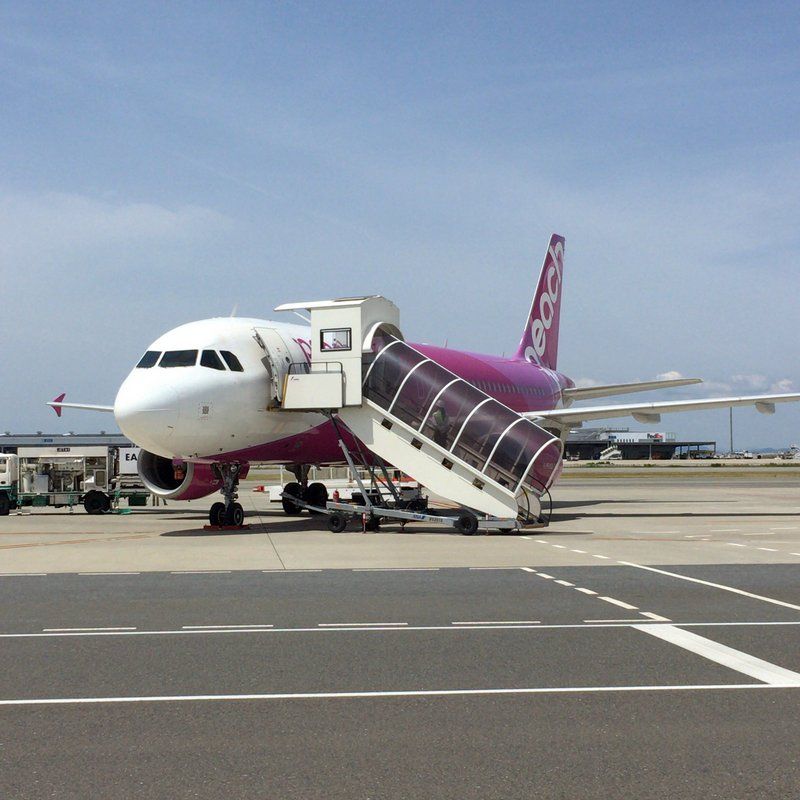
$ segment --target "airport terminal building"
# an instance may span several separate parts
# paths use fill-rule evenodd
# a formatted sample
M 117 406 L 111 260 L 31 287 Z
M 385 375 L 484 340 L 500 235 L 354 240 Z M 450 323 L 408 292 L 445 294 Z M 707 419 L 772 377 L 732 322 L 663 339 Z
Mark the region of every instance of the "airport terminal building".
M 572 429 L 566 441 L 565 460 L 597 460 L 614 450 L 619 450 L 621 460 L 668 460 L 674 457 L 694 458 L 713 457 L 716 451 L 716 441 L 697 441 L 679 440 L 674 432 L 631 431 L 627 428 L 599 427 Z

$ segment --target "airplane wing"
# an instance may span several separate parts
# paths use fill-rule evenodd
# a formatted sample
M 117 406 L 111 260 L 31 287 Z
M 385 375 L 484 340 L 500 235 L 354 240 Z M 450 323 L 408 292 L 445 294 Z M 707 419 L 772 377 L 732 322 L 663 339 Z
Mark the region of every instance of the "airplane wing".
M 75 403 L 67 403 L 63 402 L 66 395 L 63 393 L 51 401 L 46 404 L 53 408 L 58 417 L 61 417 L 63 408 L 72 408 L 76 409 L 97 411 L 104 412 L 114 412 L 113 406 Z
M 646 391 L 663 388 L 671 388 L 701 383 L 703 379 L 697 378 L 680 378 L 630 383 L 603 385 L 581 388 L 569 388 L 562 390 L 562 396 L 565 401 L 571 401 L 610 396 Z
M 539 419 L 565 425 L 577 425 L 585 421 L 630 416 L 640 422 L 649 424 L 659 422 L 662 413 L 669 413 L 741 406 L 754 406 L 760 413 L 773 414 L 777 403 L 800 401 L 800 393 L 788 393 L 786 394 L 761 395 L 664 402 L 602 406 L 526 412 L 522 416 L 534 420 Z

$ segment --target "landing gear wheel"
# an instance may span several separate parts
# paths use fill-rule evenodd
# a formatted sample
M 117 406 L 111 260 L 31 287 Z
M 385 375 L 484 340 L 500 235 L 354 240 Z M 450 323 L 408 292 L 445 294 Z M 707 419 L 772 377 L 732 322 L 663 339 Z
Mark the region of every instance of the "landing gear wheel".
M 238 503 L 232 503 L 224 513 L 224 524 L 230 526 L 241 527 L 244 519 L 244 514 L 243 507 Z
M 11 504 L 7 495 L 3 491 L 0 495 L 0 516 L 4 516 L 8 515 L 10 510 Z
M 84 498 L 83 504 L 87 513 L 91 515 L 98 515 L 106 512 L 110 506 L 108 497 L 103 493 L 97 490 L 91 490 Z
M 336 513 L 329 515 L 328 524 L 329 529 L 334 533 L 341 533 L 346 528 L 347 520 L 343 514 Z
M 478 529 L 478 519 L 472 513 L 463 513 L 458 518 L 455 525 L 455 528 L 464 535 L 474 535 Z
M 210 525 L 217 527 L 221 526 L 223 523 L 223 518 L 225 511 L 225 504 L 222 502 L 215 502 L 211 507 L 209 514 L 209 519 Z
M 303 509 L 287 497 L 282 497 L 281 501 L 284 512 L 288 515 L 293 516 L 301 514 Z M 296 482 L 290 482 L 284 486 L 283 493 L 291 495 L 296 498 L 301 499 L 303 493 L 301 485 Z
M 372 532 L 376 532 L 376 533 L 380 531 L 380 524 L 381 520 L 380 517 L 374 516 L 370 516 L 366 522 L 366 530 Z
M 319 482 L 315 482 L 308 485 L 303 495 L 303 500 L 311 505 L 323 508 L 325 508 L 328 498 L 328 491 L 324 484 Z M 308 509 L 312 515 L 319 515 L 321 512 Z

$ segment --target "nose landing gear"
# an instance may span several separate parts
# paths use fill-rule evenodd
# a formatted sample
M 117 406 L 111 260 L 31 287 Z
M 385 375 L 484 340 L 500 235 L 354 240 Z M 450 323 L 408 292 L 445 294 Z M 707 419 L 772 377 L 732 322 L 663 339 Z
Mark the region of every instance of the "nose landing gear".
M 220 491 L 224 498 L 224 502 L 215 502 L 210 509 L 209 516 L 210 526 L 217 528 L 226 527 L 243 528 L 244 513 L 242 505 L 237 502 L 239 476 L 241 469 L 241 465 L 237 463 L 214 465 L 214 469 L 222 483 L 222 487 Z

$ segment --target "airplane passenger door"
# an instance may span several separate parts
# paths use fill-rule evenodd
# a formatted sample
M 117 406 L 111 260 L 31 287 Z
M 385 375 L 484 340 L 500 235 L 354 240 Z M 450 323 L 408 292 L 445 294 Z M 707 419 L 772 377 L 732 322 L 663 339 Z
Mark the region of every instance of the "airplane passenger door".
M 292 359 L 290 351 L 286 342 L 277 330 L 270 328 L 254 328 L 256 340 L 265 353 L 265 357 L 262 361 L 267 371 L 269 384 L 268 395 L 268 408 L 278 404 L 282 401 L 283 385 L 283 379 L 287 372 Z

